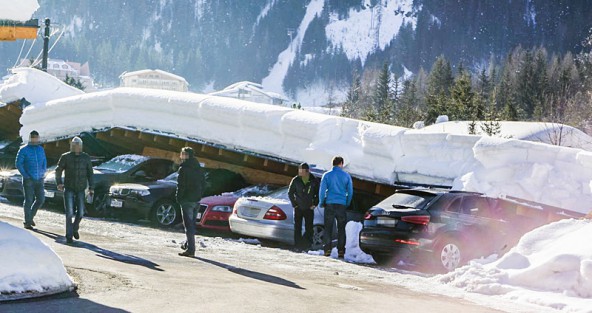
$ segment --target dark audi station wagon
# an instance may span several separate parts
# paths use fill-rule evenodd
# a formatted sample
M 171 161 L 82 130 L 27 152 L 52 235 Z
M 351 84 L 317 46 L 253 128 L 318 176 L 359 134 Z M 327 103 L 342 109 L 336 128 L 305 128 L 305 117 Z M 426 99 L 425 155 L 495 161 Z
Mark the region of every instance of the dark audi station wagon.
M 398 191 L 369 210 L 364 219 L 364 227 L 360 234 L 360 247 L 380 260 L 384 260 L 387 257 L 402 260 L 407 260 L 411 263 L 435 266 L 436 271 L 451 271 L 474 258 L 502 252 L 511 242 L 519 230 L 510 228 L 511 213 L 515 204 L 504 199 L 490 198 L 478 193 L 436 190 L 430 189 L 410 189 Z

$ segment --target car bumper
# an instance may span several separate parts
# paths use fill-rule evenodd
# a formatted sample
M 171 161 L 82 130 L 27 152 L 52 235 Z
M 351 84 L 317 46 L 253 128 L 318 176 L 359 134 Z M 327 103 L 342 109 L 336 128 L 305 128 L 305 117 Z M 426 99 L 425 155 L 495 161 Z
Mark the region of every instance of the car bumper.
M 107 204 L 109 208 L 113 213 L 118 214 L 128 214 L 139 215 L 148 218 L 153 207 L 153 203 L 142 200 L 137 198 L 129 197 L 121 197 L 107 196 Z M 114 200 L 121 204 L 121 206 L 114 206 Z
M 360 248 L 368 253 L 372 253 L 396 255 L 405 255 L 410 253 L 419 254 L 428 254 L 432 252 L 432 240 L 428 240 L 424 238 L 413 236 L 407 232 L 403 232 L 390 229 L 378 228 L 364 228 L 360 233 Z
M 293 227 L 287 227 L 283 225 L 278 225 L 277 222 L 271 221 L 250 220 L 241 218 L 235 215 L 230 215 L 229 221 L 230 229 L 235 233 L 262 239 L 272 240 L 289 244 L 294 244 L 294 232 Z
M 229 218 L 232 213 L 220 212 L 213 212 L 209 208 L 202 212 L 203 215 L 196 224 L 197 227 L 201 229 L 216 231 L 223 232 L 229 232 L 231 231 L 229 223 Z
M 0 179 L 0 196 L 7 198 L 16 199 L 14 198 L 23 199 L 24 197 L 22 183 L 14 182 L 9 181 L 8 179 L 3 179 L 5 180 Z

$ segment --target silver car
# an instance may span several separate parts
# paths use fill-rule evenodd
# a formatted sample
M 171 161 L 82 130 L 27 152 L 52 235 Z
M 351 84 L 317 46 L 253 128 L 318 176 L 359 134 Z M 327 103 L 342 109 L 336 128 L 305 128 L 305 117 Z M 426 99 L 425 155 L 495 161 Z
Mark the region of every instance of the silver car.
M 288 193 L 288 186 L 277 190 L 269 194 L 265 197 L 247 197 L 239 198 L 235 203 L 233 212 L 229 219 L 229 222 L 232 232 L 242 235 L 294 245 L 294 210 L 289 200 Z M 316 206 L 314 217 L 314 223 L 312 239 L 312 249 L 321 249 L 323 245 L 324 221 L 324 209 Z

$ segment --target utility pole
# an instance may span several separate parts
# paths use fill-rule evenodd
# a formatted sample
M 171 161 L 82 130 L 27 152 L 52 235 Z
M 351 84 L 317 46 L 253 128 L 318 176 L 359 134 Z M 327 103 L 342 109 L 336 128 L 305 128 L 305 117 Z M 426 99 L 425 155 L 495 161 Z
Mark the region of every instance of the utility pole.
M 42 70 L 46 72 L 47 72 L 48 54 L 49 45 L 50 29 L 50 19 L 46 17 L 45 22 L 45 33 L 43 38 L 44 42 L 43 50 L 42 65 Z

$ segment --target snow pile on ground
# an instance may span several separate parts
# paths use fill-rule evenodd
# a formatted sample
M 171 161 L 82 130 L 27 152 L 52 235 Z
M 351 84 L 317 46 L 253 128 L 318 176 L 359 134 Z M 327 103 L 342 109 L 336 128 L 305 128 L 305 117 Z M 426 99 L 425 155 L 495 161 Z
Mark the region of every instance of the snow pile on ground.
M 0 221 L 0 301 L 8 299 L 17 298 L 18 294 L 27 293 L 29 297 L 33 293 L 49 294 L 67 291 L 74 287 L 74 283 L 68 275 L 61 260 L 50 247 L 45 244 L 25 230 L 18 228 Z
M 0 20 L 26 21 L 30 19 L 35 11 L 39 8 L 38 0 L 0 0 Z
M 592 151 L 592 137 L 577 129 L 567 125 L 556 123 L 532 122 L 504 121 L 499 122 L 499 134 L 493 135 L 496 137 L 517 139 L 536 142 L 540 142 L 560 146 L 577 148 Z M 427 133 L 445 133 L 461 135 L 469 135 L 469 121 L 454 121 L 438 123 L 420 129 Z M 487 125 L 485 121 L 476 121 L 476 135 L 486 135 L 482 128 Z
M 515 247 L 497 261 L 487 264 L 472 263 L 453 272 L 447 274 L 434 277 L 433 280 L 472 292 L 488 295 L 494 295 L 507 299 L 550 307 L 566 312 L 592 312 L 592 247 L 586 239 L 592 238 L 592 220 L 575 220 L 571 219 L 557 222 L 538 228 L 525 235 Z
M 359 234 L 363 227 L 362 223 L 351 221 L 346 224 L 346 252 L 344 256 L 344 260 L 351 263 L 368 264 L 376 264 L 376 263 L 372 256 L 362 251 L 359 245 Z M 338 251 L 336 246 L 331 251 L 330 257 L 334 259 L 338 259 Z M 321 255 L 325 254 L 323 250 L 312 250 L 307 252 L 310 255 Z
M 298 163 L 305 161 L 321 169 L 331 169 L 331 158 L 339 154 L 345 158 L 347 171 L 356 177 L 384 183 L 409 183 L 445 185 L 464 190 L 483 192 L 492 196 L 509 195 L 588 214 L 592 200 L 592 153 L 582 150 L 511 139 L 440 133 L 433 133 L 298 110 L 277 106 L 254 103 L 235 99 L 196 94 L 134 88 L 118 88 L 112 90 L 80 95 L 32 105 L 25 109 L 20 121 L 23 126 L 20 131 L 24 139 L 33 128 L 40 132 L 48 141 L 86 131 L 114 127 L 126 127 L 157 132 L 167 136 L 202 140 L 211 143 L 271 156 Z
M 7 77 L 0 85 L 0 103 L 9 103 L 24 98 L 29 102 L 35 104 L 76 95 L 84 94 L 84 92 L 78 89 L 68 85 L 54 76 L 33 68 L 15 68 L 11 70 L 13 74 Z

